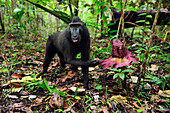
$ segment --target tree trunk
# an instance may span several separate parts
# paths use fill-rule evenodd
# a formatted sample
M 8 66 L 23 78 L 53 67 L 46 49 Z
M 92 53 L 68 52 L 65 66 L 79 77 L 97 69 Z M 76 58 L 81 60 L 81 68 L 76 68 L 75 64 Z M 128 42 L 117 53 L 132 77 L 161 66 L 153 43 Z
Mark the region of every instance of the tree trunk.
M 74 15 L 77 16 L 78 16 L 78 6 L 79 0 L 75 0 L 74 3 L 75 7 L 76 7 L 74 11 Z
M 0 21 L 2 29 L 2 33 L 5 34 L 5 29 L 3 21 L 1 16 L 1 12 L 0 15 Z

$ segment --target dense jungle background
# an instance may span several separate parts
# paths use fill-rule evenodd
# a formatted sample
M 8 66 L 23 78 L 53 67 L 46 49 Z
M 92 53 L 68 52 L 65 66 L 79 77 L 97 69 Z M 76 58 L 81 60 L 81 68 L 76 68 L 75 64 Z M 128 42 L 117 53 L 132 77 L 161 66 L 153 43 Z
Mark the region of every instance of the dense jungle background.
M 0 3 L 0 86 L 0 112 L 3 113 L 64 113 L 135 113 L 139 112 L 146 113 L 156 113 L 160 112 L 165 113 L 170 113 L 170 25 L 170 0 L 1 0 Z M 48 72 L 39 78 L 35 77 L 42 72 L 46 43 L 49 35 L 65 30 L 74 16 L 79 16 L 86 25 L 90 33 L 91 42 L 90 49 L 90 60 L 99 60 L 100 64 L 94 67 L 89 67 L 89 88 L 88 90 L 83 87 L 83 77 L 80 66 L 77 72 L 72 71 L 68 63 L 64 72 L 58 73 L 60 66 L 59 57 L 56 55 L 53 59 L 48 69 Z M 120 43 L 114 43 L 115 39 L 119 39 Z M 81 53 L 76 56 L 77 59 L 81 58 Z M 128 53 L 129 56 L 122 53 Z

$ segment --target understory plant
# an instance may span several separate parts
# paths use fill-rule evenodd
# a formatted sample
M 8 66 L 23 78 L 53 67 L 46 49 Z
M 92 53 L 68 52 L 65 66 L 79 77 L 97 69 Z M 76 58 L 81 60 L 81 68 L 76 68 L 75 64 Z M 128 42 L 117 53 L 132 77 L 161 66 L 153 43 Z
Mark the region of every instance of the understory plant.
M 113 46 L 112 44 L 111 53 L 112 58 L 111 56 L 111 58 L 107 58 L 103 60 L 102 60 L 100 65 L 105 69 L 109 69 L 116 72 L 116 74 L 114 74 L 113 79 L 116 79 L 118 76 L 119 84 L 120 88 L 122 88 L 122 85 L 121 80 L 124 80 L 125 76 L 124 72 L 132 72 L 134 71 L 130 69 L 126 69 L 128 65 L 129 66 L 130 66 L 132 62 L 137 63 L 138 63 L 138 58 L 136 58 L 130 53 L 132 52 L 129 52 L 127 48 L 123 46 L 123 43 L 118 39 L 114 39 L 113 41 L 112 39 Z
M 47 91 L 48 91 L 48 92 L 51 96 L 54 92 L 59 94 L 60 95 L 64 97 L 65 95 L 65 93 L 56 89 L 56 87 L 50 86 L 48 86 L 48 84 L 45 78 L 44 79 L 43 81 L 36 82 L 32 82 L 28 83 L 27 88 L 28 86 L 29 90 L 32 90 L 36 87 L 40 87 Z

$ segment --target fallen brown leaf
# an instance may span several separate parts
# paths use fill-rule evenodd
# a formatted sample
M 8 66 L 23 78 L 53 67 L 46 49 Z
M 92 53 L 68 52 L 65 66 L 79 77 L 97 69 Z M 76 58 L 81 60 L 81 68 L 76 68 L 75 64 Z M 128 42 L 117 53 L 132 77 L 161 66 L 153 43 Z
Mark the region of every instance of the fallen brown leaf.
M 62 79 L 60 80 L 63 82 L 64 82 L 69 78 L 70 79 L 74 77 L 75 75 L 75 73 L 71 74 L 72 72 L 73 71 L 69 71 L 67 75 Z
M 133 101 L 133 104 L 136 108 L 144 110 L 142 111 L 146 113 L 148 112 L 141 106 L 141 107 L 137 105 L 137 102 L 139 101 L 135 101 L 134 103 Z
M 113 96 L 109 99 L 111 100 L 115 100 L 122 104 L 122 105 L 126 104 L 127 100 L 127 98 L 120 95 L 116 95 L 114 96 Z
M 63 92 L 65 91 L 69 88 L 63 88 L 59 90 Z
M 14 73 L 12 74 L 12 78 L 17 79 L 23 78 L 22 77 L 20 74 Z
M 72 73 L 72 71 L 69 71 L 67 75 L 73 74 Z
M 102 106 L 102 109 L 104 113 L 108 113 L 110 112 L 106 109 L 109 109 L 105 106 Z
M 80 93 L 85 91 L 85 89 L 83 88 L 78 88 L 77 93 Z M 75 92 L 77 87 L 72 87 L 68 89 L 72 90 L 74 92 Z
M 24 106 L 22 102 L 18 103 L 14 103 L 13 105 L 13 108 L 20 108 Z
M 34 104 L 38 104 L 42 102 L 43 100 L 43 98 L 39 98 L 35 100 L 34 103 Z
M 55 62 L 52 66 L 53 67 L 57 67 L 59 64 L 59 62 Z
M 75 73 L 69 75 L 70 77 L 70 79 L 74 77 L 75 75 Z
M 155 102 L 159 102 L 160 99 L 159 99 L 158 95 L 152 95 L 150 99 L 150 101 Z
M 160 95 L 164 97 L 168 97 L 169 99 L 170 95 L 170 90 L 164 90 L 166 91 L 159 90 L 158 95 Z
M 61 78 L 61 82 L 65 82 L 67 79 L 68 78 L 70 77 L 67 75 L 62 79 Z
M 58 94 L 54 92 L 49 102 L 49 103 L 52 108 L 57 107 L 58 108 L 62 108 L 64 104 L 64 98 L 62 97 Z
M 64 101 L 64 103 L 63 108 L 66 109 L 69 107 L 68 102 L 71 100 L 68 98 L 67 97 Z

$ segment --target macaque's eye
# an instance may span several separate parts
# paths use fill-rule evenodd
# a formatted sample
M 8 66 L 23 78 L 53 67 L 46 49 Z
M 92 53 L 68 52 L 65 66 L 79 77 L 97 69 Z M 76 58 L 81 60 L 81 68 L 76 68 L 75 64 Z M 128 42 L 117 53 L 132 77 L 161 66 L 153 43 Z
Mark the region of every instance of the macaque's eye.
M 73 28 L 75 26 L 71 25 L 70 28 Z
M 81 25 L 76 25 L 76 29 L 77 28 Z

